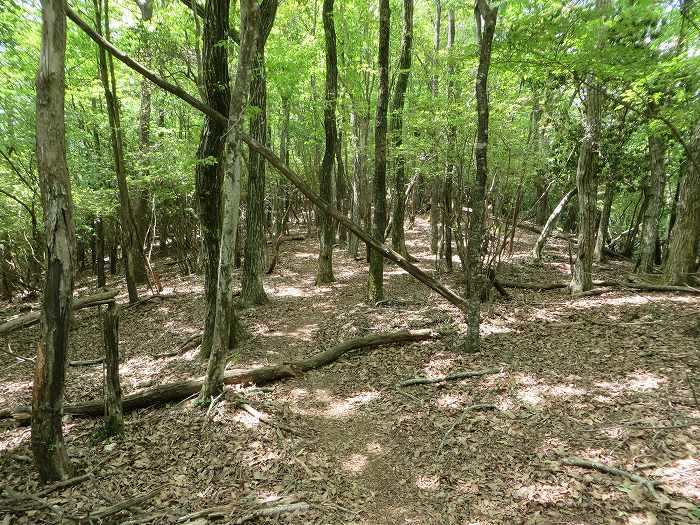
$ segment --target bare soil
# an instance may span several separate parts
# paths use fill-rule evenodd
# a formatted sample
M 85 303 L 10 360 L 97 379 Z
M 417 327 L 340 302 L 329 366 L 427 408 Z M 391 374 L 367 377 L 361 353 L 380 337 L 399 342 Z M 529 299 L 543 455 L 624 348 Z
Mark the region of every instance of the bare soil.
M 270 389 L 236 388 L 209 410 L 193 406 L 191 400 L 127 414 L 125 435 L 100 440 L 100 419 L 65 419 L 64 434 L 76 473 L 93 472 L 93 478 L 44 498 L 64 514 L 42 509 L 0 514 L 0 523 L 63 523 L 157 488 L 157 496 L 103 520 L 110 523 L 175 523 L 178 518 L 210 506 L 231 505 L 222 515 L 191 521 L 228 523 L 256 509 L 281 502 L 302 501 L 312 506 L 308 512 L 252 520 L 257 523 L 378 524 L 700 524 L 700 378 L 700 297 L 616 290 L 597 296 L 572 300 L 562 289 L 545 292 L 512 289 L 510 302 L 499 298 L 484 307 L 481 352 L 467 355 L 462 346 L 465 327 L 459 311 L 394 265 L 385 266 L 387 302 L 377 305 L 366 303 L 366 263 L 349 258 L 340 246 L 334 251 L 335 284 L 314 287 L 317 241 L 309 237 L 304 241 L 283 243 L 276 272 L 265 280 L 269 304 L 240 312 L 249 336 L 228 367 L 245 368 L 306 357 L 347 339 L 378 332 L 431 327 L 451 334 L 441 340 L 353 353 L 331 366 L 273 385 Z M 191 335 L 201 330 L 204 311 L 202 277 L 173 275 L 174 267 L 165 255 L 154 262 L 171 297 L 122 310 L 120 337 L 122 388 L 126 394 L 164 382 L 203 375 L 205 368 L 195 347 L 175 357 L 156 357 L 177 348 Z M 0 489 L 33 494 L 41 488 L 32 464 L 28 428 L 0 420 Z M 503 278 L 524 281 L 567 281 L 570 261 L 564 241 L 552 240 L 542 264 L 530 264 L 527 255 L 535 234 L 519 230 L 514 255 L 503 263 Z M 32 366 L 0 353 L 0 408 L 31 402 Z M 98 358 L 103 352 L 98 313 L 94 310 L 78 312 L 71 336 L 70 360 Z M 102 373 L 100 366 L 67 369 L 66 402 L 100 398 Z M 571 456 L 602 462 L 661 482 L 655 494 L 623 477 L 562 465 L 558 460 Z M 496 366 L 501 373 L 462 381 L 398 388 L 400 380 Z M 420 219 L 407 235 L 409 248 L 426 271 L 433 268 L 427 223 Z M 37 326 L 0 339 L 2 348 L 30 358 L 36 350 Z M 595 267 L 595 279 L 621 279 L 632 266 L 618 259 Z M 238 394 L 281 426 L 274 427 L 237 407 Z M 439 275 L 452 289 L 460 290 L 460 271 Z M 19 313 L 19 304 L 2 304 L 2 320 Z M 78 294 L 89 294 L 95 279 L 84 274 Z M 466 412 L 474 404 L 494 404 L 495 410 Z M 119 302 L 126 302 L 125 284 L 118 279 L 107 284 L 124 290 Z

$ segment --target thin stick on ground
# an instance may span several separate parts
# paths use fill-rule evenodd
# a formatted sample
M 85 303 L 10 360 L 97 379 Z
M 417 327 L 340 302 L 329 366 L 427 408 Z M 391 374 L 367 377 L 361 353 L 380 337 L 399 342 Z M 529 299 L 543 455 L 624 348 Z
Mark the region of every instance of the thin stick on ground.
M 244 398 L 237 396 L 235 402 L 238 407 L 257 419 L 261 422 L 269 425 L 273 427 L 297 436 L 301 435 L 301 434 L 288 426 L 277 422 L 269 415 L 259 411 L 246 402 Z
M 240 525 L 260 517 L 278 516 L 282 514 L 291 513 L 302 513 L 310 510 L 311 506 L 305 502 L 298 502 L 289 504 L 281 505 L 259 509 L 245 515 L 228 525 Z
M 101 519 L 131 508 L 147 501 L 153 498 L 163 490 L 163 487 L 159 487 L 142 495 L 130 498 L 101 510 L 89 514 L 86 518 L 88 520 L 94 520 Z
M 503 369 L 494 367 L 486 369 L 474 371 L 469 371 L 459 372 L 443 376 L 433 378 L 421 377 L 412 378 L 398 383 L 397 387 L 403 387 L 417 385 L 442 383 L 442 382 L 458 380 L 483 376 L 487 375 L 500 373 Z
M 574 457 L 567 457 L 559 461 L 565 465 L 574 466 L 596 470 L 603 473 L 625 477 L 644 486 L 653 496 L 655 493 L 655 486 L 661 482 L 651 480 L 628 471 L 609 466 L 601 463 Z

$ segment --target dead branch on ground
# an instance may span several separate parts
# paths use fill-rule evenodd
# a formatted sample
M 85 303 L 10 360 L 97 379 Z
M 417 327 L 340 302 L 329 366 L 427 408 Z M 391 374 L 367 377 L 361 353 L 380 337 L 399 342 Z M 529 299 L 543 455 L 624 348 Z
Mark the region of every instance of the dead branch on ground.
M 420 377 L 414 378 L 402 381 L 396 386 L 403 387 L 424 384 L 433 384 L 456 380 L 478 377 L 498 373 L 503 369 L 495 367 L 481 370 L 460 372 L 434 378 Z

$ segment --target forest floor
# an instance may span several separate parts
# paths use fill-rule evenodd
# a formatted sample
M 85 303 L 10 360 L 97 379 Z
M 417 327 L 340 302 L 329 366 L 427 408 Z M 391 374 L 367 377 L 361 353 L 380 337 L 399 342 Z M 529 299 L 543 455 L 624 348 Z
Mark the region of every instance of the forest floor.
M 69 522 L 70 515 L 84 515 L 156 489 L 158 494 L 104 520 L 111 523 L 173 523 L 190 512 L 225 504 L 221 524 L 256 510 L 291 500 L 310 504 L 308 512 L 256 519 L 260 523 L 377 524 L 665 524 L 700 523 L 700 380 L 700 296 L 615 290 L 600 296 L 573 299 L 563 291 L 509 290 L 513 298 L 484 305 L 481 352 L 465 355 L 460 347 L 465 328 L 459 311 L 392 264 L 385 267 L 387 302 L 377 306 L 365 302 L 366 265 L 337 248 L 334 255 L 336 284 L 314 287 L 317 246 L 315 235 L 304 241 L 283 243 L 276 272 L 264 280 L 270 303 L 240 313 L 250 335 L 228 367 L 241 369 L 307 357 L 356 336 L 414 328 L 433 328 L 451 334 L 440 340 L 354 352 L 327 367 L 272 385 L 267 390 L 228 387 L 226 396 L 209 411 L 192 406 L 191 401 L 129 413 L 124 435 L 100 441 L 101 419 L 65 419 L 64 434 L 77 475 L 89 471 L 95 477 L 44 498 L 55 508 L 0 515 L 0 524 Z M 120 337 L 122 387 L 125 394 L 165 382 L 203 375 L 205 368 L 194 348 L 170 358 L 157 355 L 176 350 L 189 336 L 201 330 L 204 311 L 202 278 L 177 276 L 168 256 L 154 261 L 170 298 L 122 310 Z M 0 488 L 28 494 L 40 490 L 29 447 L 30 428 L 0 420 Z M 514 254 L 502 264 L 504 279 L 533 282 L 569 280 L 569 259 L 564 241 L 552 240 L 542 264 L 530 264 L 527 254 L 535 235 L 519 229 Z M 0 358 L 0 407 L 31 402 L 32 366 L 3 354 Z M 71 336 L 70 360 L 98 358 L 103 354 L 99 320 L 95 310 L 78 312 Z M 100 366 L 67 368 L 66 402 L 100 398 L 103 385 Z M 602 462 L 661 482 L 654 494 L 626 478 L 561 463 L 570 456 Z M 420 218 L 408 233 L 408 246 L 425 270 L 433 270 L 428 225 Z M 498 367 L 498 374 L 434 385 L 396 386 L 403 379 Z M 0 345 L 28 358 L 35 353 L 37 327 L 0 339 Z M 620 279 L 632 269 L 629 262 L 617 260 L 595 266 L 595 279 Z M 236 394 L 280 424 L 274 428 L 237 407 Z M 460 290 L 457 259 L 454 272 L 439 277 L 453 289 Z M 90 294 L 92 276 L 81 276 L 79 294 Z M 473 404 L 495 404 L 494 411 L 463 411 Z M 18 313 L 18 305 L 2 305 L 3 319 Z M 118 300 L 126 301 L 124 282 L 108 282 L 123 291 Z M 201 525 L 218 517 L 191 519 Z

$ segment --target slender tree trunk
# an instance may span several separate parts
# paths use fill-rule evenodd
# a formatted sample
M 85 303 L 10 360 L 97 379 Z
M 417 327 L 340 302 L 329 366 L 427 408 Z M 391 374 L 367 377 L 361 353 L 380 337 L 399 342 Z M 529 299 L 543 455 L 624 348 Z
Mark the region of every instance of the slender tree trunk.
M 105 267 L 104 259 L 105 255 L 105 247 L 104 226 L 102 217 L 98 217 L 95 221 L 96 247 L 96 264 L 97 284 L 97 288 L 101 288 L 105 286 L 106 282 Z
M 468 333 L 465 346 L 467 352 L 478 352 L 480 348 L 480 336 L 479 332 L 481 295 L 485 280 L 481 267 L 480 257 L 484 226 L 486 187 L 488 171 L 487 159 L 489 114 L 488 87 L 488 76 L 491 58 L 492 44 L 497 20 L 498 8 L 491 8 L 486 0 L 477 0 L 475 11 L 476 31 L 479 50 L 479 62 L 475 85 L 475 93 L 478 119 L 477 124 L 476 143 L 474 148 L 476 165 L 476 178 L 471 197 L 471 215 L 469 223 L 467 253 L 468 264 L 465 273 L 465 293 L 468 302 L 467 315 Z
M 700 161 L 700 120 L 695 126 L 690 146 L 695 162 L 691 159 L 687 159 L 686 173 L 681 182 L 677 210 L 677 217 L 671 233 L 668 253 L 664 269 L 664 278 L 667 283 L 680 285 L 692 282 L 691 277 L 697 270 L 697 263 L 698 245 L 700 241 L 700 170 L 696 167 Z
M 253 149 L 249 149 L 248 166 L 248 186 L 246 229 L 243 268 L 241 276 L 241 303 L 245 305 L 258 305 L 266 303 L 268 299 L 263 286 L 263 279 L 265 268 L 265 250 L 266 242 L 264 233 L 265 215 L 265 159 Z M 260 5 L 260 12 L 256 54 L 250 84 L 250 104 L 256 111 L 250 122 L 251 137 L 266 146 L 268 141 L 267 125 L 267 87 L 265 65 L 265 45 L 275 19 L 278 4 L 278 0 L 263 0 Z
M 75 261 L 75 233 L 72 215 L 73 209 L 70 182 L 66 161 L 65 122 L 64 108 L 65 78 L 66 19 L 63 0 L 42 0 L 42 28 L 41 53 L 36 83 L 36 132 L 37 160 L 43 204 L 47 262 L 47 271 L 41 309 L 41 338 L 38 346 L 33 385 L 31 444 L 36 466 L 43 483 L 68 478 L 71 470 L 63 439 L 62 426 L 65 369 L 71 320 L 73 280 Z
M 343 137 L 342 126 L 343 120 L 341 114 L 341 130 L 337 130 L 337 136 L 335 146 L 336 172 L 336 205 L 338 210 L 345 216 L 347 216 L 348 207 L 347 204 L 347 185 L 346 164 L 343 158 Z M 337 239 L 340 244 L 347 242 L 348 231 L 342 223 L 337 223 Z
M 352 186 L 351 217 L 354 223 L 362 225 L 365 230 L 369 230 L 367 218 L 368 214 L 368 183 L 366 170 L 367 150 L 367 145 L 369 121 L 355 111 L 351 115 L 351 123 L 353 142 L 353 163 Z M 350 234 L 348 245 L 348 253 L 355 258 L 359 257 L 359 239 L 355 234 Z
M 649 201 L 644 214 L 640 247 L 640 252 L 637 267 L 638 273 L 651 273 L 654 269 L 654 264 L 657 248 L 658 232 L 660 217 L 661 202 L 665 185 L 664 161 L 665 147 L 663 139 L 657 135 L 653 134 L 648 137 L 650 164 L 649 181 L 646 186 L 649 192 Z
M 98 52 L 100 75 L 105 95 L 113 154 L 114 163 L 118 186 L 120 219 L 121 223 L 123 256 L 125 263 L 126 278 L 130 304 L 138 300 L 137 284 L 146 282 L 146 276 L 144 262 L 127 183 L 119 104 L 116 92 L 116 83 L 113 63 L 111 55 L 107 55 L 101 47 Z M 108 0 L 94 0 L 96 15 L 96 25 L 99 33 L 109 40 Z
M 531 253 L 533 260 L 540 260 L 542 256 L 542 252 L 547 240 L 549 237 L 563 211 L 573 196 L 577 193 L 578 189 L 575 187 L 565 194 L 550 215 L 543 228 L 535 244 Z
M 590 73 L 586 89 L 586 108 L 584 122 L 584 135 L 580 149 L 577 170 L 578 210 L 578 232 L 577 255 L 572 271 L 572 277 L 570 285 L 572 293 L 577 293 L 590 290 L 592 286 L 592 265 L 595 237 L 598 165 L 599 166 L 601 93 L 599 88 L 596 84 L 597 80 Z M 609 0 L 596 0 L 596 8 L 599 12 L 607 7 Z M 605 42 L 605 28 L 602 28 L 598 40 L 597 48 L 602 48 Z
M 332 189 L 332 174 L 336 152 L 337 133 L 335 115 L 337 91 L 337 62 L 336 39 L 334 20 L 334 0 L 323 0 L 322 14 L 325 39 L 325 66 L 326 70 L 324 116 L 325 148 L 320 172 L 319 183 L 320 197 L 333 206 L 334 195 Z M 332 217 L 324 213 L 320 213 L 320 228 L 319 237 L 320 243 L 316 284 L 321 285 L 335 281 L 332 264 L 333 246 L 335 239 L 335 232 Z
M 242 127 L 246 98 L 250 88 L 251 66 L 254 62 L 259 26 L 260 12 L 256 0 L 240 0 L 241 24 L 241 41 L 236 79 L 231 94 L 229 120 L 229 127 L 226 134 L 224 166 L 224 176 L 222 188 L 222 217 L 220 247 L 220 256 L 217 273 L 217 288 L 215 324 L 213 342 L 207 370 L 206 378 L 199 396 L 200 401 L 207 402 L 222 392 L 224 371 L 228 353 L 234 350 L 237 324 L 236 309 L 234 298 L 234 254 L 239 216 L 241 159 L 240 151 Z
M 431 253 L 438 256 L 440 237 L 440 224 L 441 182 L 439 176 L 433 175 L 431 180 L 430 201 L 431 248 Z M 442 7 L 441 0 L 435 0 L 434 41 L 434 46 L 432 60 L 431 58 L 433 70 L 430 82 L 430 88 L 433 100 L 437 100 L 438 92 L 437 58 L 440 49 L 441 35 L 441 19 Z
M 452 260 L 453 206 L 453 188 L 455 169 L 454 159 L 456 152 L 456 128 L 452 125 L 448 125 L 448 132 L 449 156 L 445 166 L 443 189 L 441 241 L 443 247 L 440 251 L 444 257 L 445 270 L 450 273 L 453 268 Z M 454 72 L 452 50 L 454 46 L 455 30 L 455 19 L 454 8 L 449 8 L 448 13 L 447 36 L 448 62 L 447 77 L 447 85 L 448 101 L 454 104 L 455 97 Z
M 413 0 L 404 0 L 404 15 L 398 78 L 396 85 L 392 102 L 391 127 L 391 134 L 395 172 L 395 204 L 393 212 L 392 248 L 406 258 L 410 258 L 405 245 L 405 232 L 404 228 L 406 204 L 405 171 L 405 155 L 402 147 L 403 141 L 403 114 L 405 102 L 405 96 L 408 86 L 412 57 L 413 25 Z
M 208 359 L 212 348 L 216 315 L 217 284 L 219 259 L 220 223 L 220 200 L 223 170 L 222 163 L 225 127 L 219 122 L 205 115 L 197 155 L 195 182 L 198 214 L 202 236 L 202 244 L 204 255 L 204 263 L 206 314 L 200 354 L 202 359 Z M 204 90 L 206 103 L 224 115 L 229 115 L 230 84 L 228 68 L 227 47 L 219 44 L 225 41 L 229 25 L 229 0 L 205 0 L 202 58 L 204 66 Z M 217 160 L 211 163 L 212 158 Z
M 374 206 L 372 230 L 374 238 L 383 243 L 386 224 L 386 160 L 387 138 L 387 118 L 389 91 L 389 77 L 388 73 L 389 61 L 390 13 L 389 0 L 380 0 L 379 7 L 379 50 L 378 55 L 379 85 L 376 114 L 375 137 L 375 165 L 373 186 Z M 375 303 L 384 299 L 383 283 L 383 275 L 384 261 L 382 255 L 375 250 L 370 250 L 370 261 L 368 281 L 368 296 L 370 301 Z
M 611 173 L 606 183 L 606 186 L 603 205 L 598 225 L 598 230 L 593 257 L 595 261 L 602 262 L 606 260 L 605 249 L 606 241 L 607 241 L 611 210 L 616 186 L 615 181 L 611 178 L 615 175 Z

